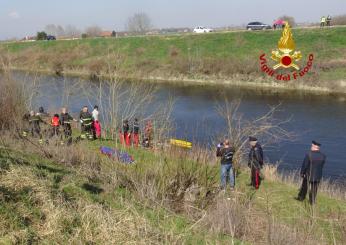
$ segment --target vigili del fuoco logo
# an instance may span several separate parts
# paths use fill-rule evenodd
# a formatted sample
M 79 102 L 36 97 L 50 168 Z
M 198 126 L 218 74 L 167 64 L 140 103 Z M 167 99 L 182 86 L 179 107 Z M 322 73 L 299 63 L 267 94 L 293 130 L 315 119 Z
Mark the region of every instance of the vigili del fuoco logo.
M 262 54 L 260 57 L 260 62 L 261 70 L 269 76 L 274 78 L 277 80 L 286 81 L 295 80 L 303 76 L 308 73 L 312 66 L 314 57 L 313 54 L 309 54 L 305 68 L 300 68 L 298 62 L 301 60 L 302 56 L 301 52 L 295 50 L 295 44 L 290 26 L 289 26 L 288 22 L 285 22 L 284 28 L 280 39 L 278 43 L 278 49 L 272 51 L 271 59 L 277 63 L 271 67 L 270 66 L 266 58 L 266 54 Z

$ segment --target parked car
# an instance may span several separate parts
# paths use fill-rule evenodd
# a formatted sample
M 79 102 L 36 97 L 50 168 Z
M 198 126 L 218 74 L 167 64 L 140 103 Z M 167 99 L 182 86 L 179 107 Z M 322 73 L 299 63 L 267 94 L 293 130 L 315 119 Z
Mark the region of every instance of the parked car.
M 208 33 L 213 31 L 212 29 L 203 27 L 204 26 L 199 26 L 195 28 L 194 28 L 193 32 L 196 33 Z
M 48 35 L 46 39 L 46 40 L 51 41 L 52 40 L 56 40 L 56 37 L 52 35 Z
M 262 23 L 263 22 L 250 22 L 246 27 L 247 30 L 262 30 L 271 29 L 272 27 L 270 25 Z

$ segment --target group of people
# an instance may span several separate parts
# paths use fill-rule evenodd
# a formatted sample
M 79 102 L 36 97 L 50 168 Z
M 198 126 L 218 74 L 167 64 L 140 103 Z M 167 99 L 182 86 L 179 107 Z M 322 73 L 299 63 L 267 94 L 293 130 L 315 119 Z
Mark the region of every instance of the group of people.
M 22 136 L 24 137 L 31 136 L 39 139 L 39 143 L 43 145 L 43 140 L 44 136 L 49 138 L 58 137 L 61 139 L 61 144 L 64 144 L 66 140 L 68 144 L 72 143 L 72 123 L 77 121 L 68 112 L 67 108 L 63 107 L 61 110 L 61 114 L 55 114 L 51 117 L 47 112 L 45 112 L 43 107 L 40 107 L 38 112 L 32 111 L 24 114 L 23 119 L 23 123 L 24 121 Z M 101 126 L 99 120 L 99 115 L 98 106 L 95 106 L 93 111 L 89 114 L 88 107 L 84 106 L 80 112 L 81 132 L 81 139 L 95 139 L 101 137 Z M 48 125 L 48 127 L 45 127 L 42 131 L 41 124 Z
M 55 137 L 61 140 L 61 144 L 72 143 L 72 122 L 78 122 L 78 120 L 73 118 L 68 112 L 67 108 L 63 107 L 61 110 L 61 114 L 54 114 L 51 118 L 48 113 L 45 112 L 43 107 L 40 107 L 38 112 L 30 111 L 23 116 L 23 120 L 24 124 L 23 129 L 22 136 L 26 137 L 30 135 L 35 138 L 38 138 L 40 145 L 44 143 L 43 138 L 51 138 Z M 95 105 L 93 110 L 90 114 L 88 107 L 84 106 L 80 111 L 79 118 L 81 133 L 78 138 L 92 140 L 101 138 L 101 124 L 99 120 L 99 109 L 97 105 Z M 124 120 L 122 127 L 119 128 L 119 133 L 120 143 L 126 146 L 133 146 L 138 147 L 140 140 L 140 126 L 139 121 L 136 117 L 130 127 L 129 120 Z M 150 147 L 153 136 L 153 128 L 152 123 L 149 119 L 145 126 L 142 144 L 145 147 Z M 42 129 L 41 124 L 48 126 Z
M 137 147 L 139 146 L 140 138 L 140 126 L 139 122 L 137 118 L 135 118 L 131 125 L 131 127 L 128 119 L 124 120 L 122 126 L 119 130 L 120 143 L 126 146 L 133 146 Z M 152 123 L 149 119 L 146 124 L 144 130 L 144 135 L 142 143 L 143 147 L 149 148 L 151 145 L 153 134 L 153 130 Z
M 29 134 L 39 139 L 39 143 L 43 144 L 43 134 L 52 137 L 59 136 L 63 145 L 65 141 L 72 144 L 72 122 L 79 122 L 70 115 L 65 107 L 61 109 L 61 114 L 54 114 L 48 123 L 49 114 L 44 111 L 43 107 L 39 107 L 39 112 L 31 111 L 23 116 L 24 126 L 22 135 L 26 138 Z M 322 170 L 326 160 L 326 156 L 320 151 L 321 144 L 316 141 L 312 141 L 312 145 L 310 150 L 306 155 L 303 162 L 300 173 L 303 180 L 298 196 L 295 200 L 304 201 L 309 189 L 309 198 L 310 204 L 314 204 L 316 200 L 317 190 L 322 177 Z M 235 174 L 233 166 L 233 157 L 235 153 L 235 148 L 227 138 L 221 143 L 217 145 L 216 155 L 221 158 L 221 188 L 225 190 L 227 183 L 227 175 L 229 178 L 229 184 L 231 189 L 235 189 Z M 264 157 L 262 148 L 256 137 L 250 136 L 249 141 L 250 149 L 248 157 L 248 166 L 251 171 L 250 185 L 255 189 L 259 189 L 262 179 L 261 169 L 264 167 Z M 101 138 L 101 125 L 99 121 L 99 111 L 98 106 L 94 106 L 94 110 L 90 113 L 87 106 L 83 106 L 79 116 L 79 120 L 81 124 L 81 133 L 80 138 L 91 140 Z M 125 146 L 133 146 L 138 147 L 140 140 L 140 124 L 136 117 L 131 124 L 127 119 L 123 121 L 122 127 L 119 128 L 119 142 Z M 142 143 L 143 147 L 150 147 L 153 136 L 153 129 L 152 122 L 148 121 L 145 126 Z M 46 124 L 50 124 L 50 130 L 42 132 L 40 124 Z
M 304 201 L 309 189 L 309 201 L 311 205 L 315 204 L 319 184 L 322 178 L 322 171 L 327 157 L 320 151 L 321 144 L 317 141 L 313 141 L 310 150 L 305 156 L 301 169 L 300 174 L 303 180 L 298 196 L 295 199 L 299 201 Z M 227 174 L 229 178 L 229 184 L 231 189 L 235 189 L 235 173 L 233 167 L 233 157 L 235 153 L 235 149 L 227 138 L 223 143 L 217 144 L 216 156 L 221 158 L 221 171 L 220 169 L 221 188 L 225 190 L 227 181 Z M 251 171 L 250 185 L 257 190 L 261 183 L 262 178 L 261 170 L 264 165 L 264 157 L 262 148 L 257 139 L 257 138 L 250 136 L 249 141 L 250 149 L 248 159 L 248 166 Z
M 320 27 L 331 26 L 332 17 L 329 15 L 327 17 L 323 16 L 321 18 L 320 23 Z

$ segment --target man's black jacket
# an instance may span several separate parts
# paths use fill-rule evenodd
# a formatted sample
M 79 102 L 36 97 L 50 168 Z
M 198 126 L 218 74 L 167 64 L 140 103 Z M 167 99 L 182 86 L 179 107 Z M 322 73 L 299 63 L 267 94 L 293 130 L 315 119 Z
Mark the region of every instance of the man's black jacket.
M 301 176 L 306 177 L 307 177 L 310 182 L 318 182 L 321 180 L 323 167 L 325 163 L 326 157 L 324 154 L 319 151 L 309 151 L 305 156 L 302 166 L 301 171 Z
M 263 151 L 261 146 L 258 142 L 254 147 L 251 147 L 251 149 L 249 153 L 249 158 L 248 165 L 249 167 L 258 169 L 262 168 L 263 164 Z

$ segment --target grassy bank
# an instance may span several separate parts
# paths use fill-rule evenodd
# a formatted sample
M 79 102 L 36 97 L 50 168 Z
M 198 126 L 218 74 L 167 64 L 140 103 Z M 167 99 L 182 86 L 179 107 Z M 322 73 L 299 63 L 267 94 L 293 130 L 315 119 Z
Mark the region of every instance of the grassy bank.
M 113 141 L 82 142 L 69 148 L 51 145 L 42 148 L 34 146 L 30 141 L 20 141 L 4 136 L 0 147 L 0 201 L 0 243 L 86 243 L 101 244 L 105 242 L 120 244 L 126 243 L 157 244 L 239 244 L 243 243 L 290 244 L 342 244 L 346 238 L 346 207 L 344 198 L 333 198 L 327 193 L 319 193 L 316 207 L 312 209 L 307 203 L 300 203 L 293 199 L 297 192 L 297 186 L 283 182 L 270 168 L 265 171 L 266 179 L 258 192 L 247 186 L 249 175 L 247 169 L 241 169 L 238 175 L 236 191 L 223 193 L 218 190 L 218 164 L 214 161 L 206 161 L 192 153 L 181 151 L 150 151 L 142 149 L 128 149 L 137 162 L 132 165 L 126 165 L 98 154 L 99 145 L 115 146 Z
M 269 58 L 271 50 L 276 49 L 277 42 L 281 35 L 281 31 L 245 32 L 215 33 L 204 35 L 145 36 L 113 39 L 109 38 L 74 40 L 50 42 L 43 41 L 26 43 L 17 43 L 1 44 L 0 51 L 2 61 L 10 67 L 31 70 L 38 70 L 61 74 L 81 74 L 89 76 L 98 76 L 105 75 L 135 78 L 171 80 L 181 80 L 222 83 L 253 83 L 257 86 L 271 86 L 296 88 L 302 90 L 316 89 L 330 91 L 346 92 L 344 81 L 346 76 L 345 63 L 346 27 L 325 29 L 294 29 L 294 36 L 296 43 L 296 48 L 302 52 L 304 58 L 300 62 L 301 67 L 305 66 L 308 54 L 313 53 L 315 57 L 313 70 L 300 81 L 278 82 L 270 79 L 260 71 L 259 62 L 259 56 L 265 52 Z

